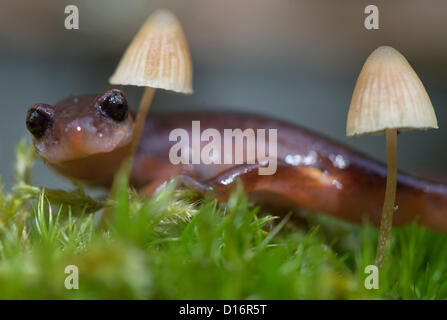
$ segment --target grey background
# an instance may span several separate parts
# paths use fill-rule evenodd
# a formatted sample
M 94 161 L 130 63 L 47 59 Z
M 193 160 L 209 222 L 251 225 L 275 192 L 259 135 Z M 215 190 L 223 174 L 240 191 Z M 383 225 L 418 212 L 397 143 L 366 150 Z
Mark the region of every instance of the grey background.
M 186 96 L 158 91 L 152 109 L 166 112 L 182 109 L 228 109 L 257 112 L 282 118 L 297 123 L 352 146 L 382 160 L 385 155 L 383 136 L 345 137 L 346 116 L 355 81 L 365 59 L 379 45 L 391 45 L 405 55 L 421 78 L 433 102 L 441 129 L 424 132 L 410 132 L 399 135 L 399 166 L 402 170 L 447 183 L 447 153 L 444 142 L 447 137 L 446 83 L 447 79 L 447 2 L 440 0 L 391 1 L 255 0 L 128 1 L 108 0 L 76 0 L 66 1 L 0 0 L 0 172 L 6 185 L 11 187 L 15 145 L 21 137 L 28 136 L 24 124 L 26 108 L 37 102 L 54 103 L 69 96 L 90 93 L 96 93 L 111 87 L 107 81 L 128 44 L 148 15 L 156 8 L 165 7 L 175 12 L 181 21 L 190 46 L 194 63 L 194 95 Z M 66 187 L 70 184 L 55 175 L 40 163 L 35 171 L 35 181 L 41 185 Z M 380 12 L 380 30 L 368 31 L 363 27 L 364 9 L 369 3 L 378 5 Z M 80 30 L 68 31 L 64 29 L 64 9 L 67 4 L 76 4 L 80 11 Z M 135 107 L 142 92 L 141 88 L 125 87 L 130 101 Z

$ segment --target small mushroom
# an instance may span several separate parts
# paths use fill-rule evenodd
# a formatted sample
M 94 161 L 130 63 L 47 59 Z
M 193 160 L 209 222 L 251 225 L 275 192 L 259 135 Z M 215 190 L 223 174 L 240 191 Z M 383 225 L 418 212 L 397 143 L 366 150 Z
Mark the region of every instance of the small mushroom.
M 173 13 L 165 9 L 159 9 L 148 18 L 127 49 L 114 73 L 109 80 L 110 84 L 142 86 L 146 87 L 138 109 L 131 151 L 131 157 L 135 153 L 149 108 L 157 88 L 187 94 L 192 93 L 192 64 L 187 42 L 180 23 Z
M 374 133 L 386 133 L 387 166 L 387 175 L 385 197 L 382 212 L 376 258 L 376 264 L 380 269 L 383 265 L 391 232 L 396 190 L 397 160 L 396 154 L 397 150 L 397 131 L 404 130 L 438 128 L 436 116 L 429 97 L 421 81 L 404 56 L 390 46 L 383 46 L 378 48 L 369 56 L 364 65 L 357 80 L 351 101 L 347 121 L 346 135 L 350 136 Z

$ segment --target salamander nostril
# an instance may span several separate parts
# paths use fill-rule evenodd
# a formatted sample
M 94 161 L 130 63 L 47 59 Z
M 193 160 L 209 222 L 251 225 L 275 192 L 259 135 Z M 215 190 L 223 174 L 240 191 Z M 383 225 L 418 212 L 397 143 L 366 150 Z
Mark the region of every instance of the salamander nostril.
M 29 108 L 26 119 L 26 124 L 27 128 L 33 136 L 37 139 L 41 138 L 45 133 L 47 129 L 50 125 L 52 121 L 53 115 L 53 110 L 51 106 L 43 104 L 36 104 Z
M 124 95 L 121 91 L 114 89 L 115 90 L 110 90 L 100 97 L 98 101 L 98 104 L 102 112 L 114 120 L 119 122 L 123 121 L 127 118 L 128 114 L 128 107 L 127 102 Z

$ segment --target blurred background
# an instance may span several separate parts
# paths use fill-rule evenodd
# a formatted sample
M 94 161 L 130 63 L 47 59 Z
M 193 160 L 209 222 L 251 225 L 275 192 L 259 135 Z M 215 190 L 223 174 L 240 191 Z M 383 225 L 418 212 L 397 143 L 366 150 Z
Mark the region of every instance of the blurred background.
M 424 132 L 414 131 L 399 135 L 399 167 L 404 171 L 447 183 L 447 151 L 445 145 L 447 134 L 446 84 L 447 80 L 447 2 L 442 0 L 368 1 L 280 0 L 166 0 L 162 1 L 136 0 L 127 1 L 111 0 L 72 0 L 68 1 L 0 0 L 0 170 L 4 183 L 11 187 L 15 146 L 21 137 L 29 136 L 25 128 L 25 112 L 30 105 L 40 102 L 52 104 L 69 96 L 99 92 L 110 88 L 108 81 L 126 47 L 147 17 L 157 8 L 164 7 L 172 10 L 182 22 L 194 62 L 194 95 L 184 96 L 161 91 L 157 92 L 152 111 L 168 112 L 181 109 L 229 109 L 267 114 L 299 124 L 361 150 L 379 160 L 385 160 L 384 136 L 366 136 L 348 139 L 345 135 L 346 116 L 355 82 L 366 57 L 379 45 L 391 45 L 406 56 L 426 87 L 436 111 L 440 129 Z M 70 184 L 39 163 L 34 179 L 36 183 L 51 187 L 65 187 Z M 80 13 L 80 30 L 66 30 L 64 26 L 64 7 L 69 4 L 77 5 Z M 379 7 L 380 30 L 365 30 L 364 25 L 364 7 L 372 3 Z M 136 106 L 142 93 L 142 88 L 124 87 L 131 105 Z

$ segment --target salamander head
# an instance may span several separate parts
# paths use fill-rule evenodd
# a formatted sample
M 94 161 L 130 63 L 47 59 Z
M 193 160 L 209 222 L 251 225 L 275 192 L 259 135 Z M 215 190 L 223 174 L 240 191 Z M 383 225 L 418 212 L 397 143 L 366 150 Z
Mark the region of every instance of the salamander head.
M 40 157 L 52 164 L 86 158 L 104 153 L 109 153 L 128 145 L 132 139 L 133 127 L 133 117 L 129 112 L 127 102 L 123 92 L 113 88 L 97 96 L 86 96 L 70 98 L 62 101 L 53 106 L 45 104 L 36 104 L 30 107 L 27 113 L 26 120 L 27 128 L 33 136 L 33 142 Z

